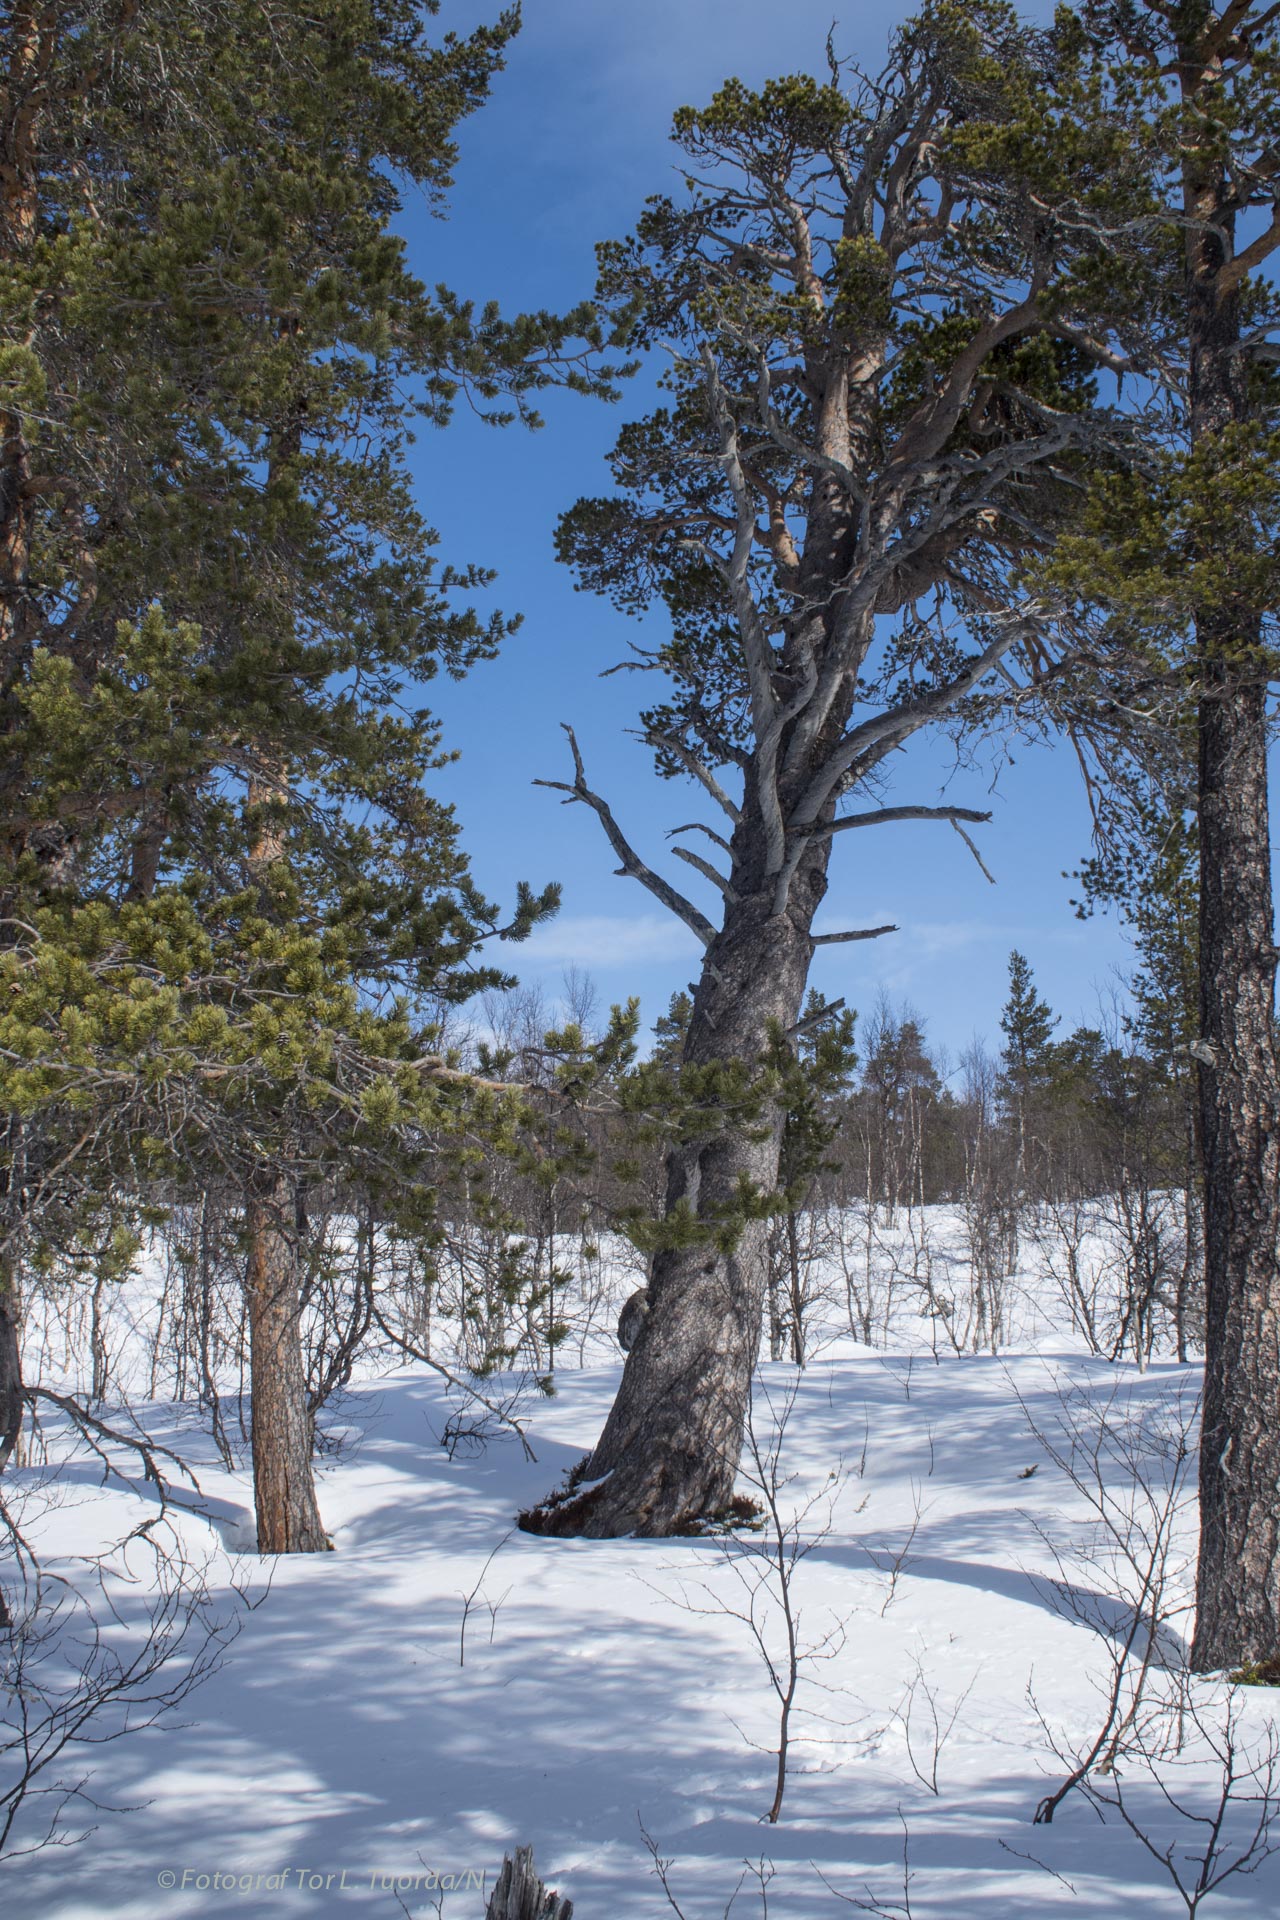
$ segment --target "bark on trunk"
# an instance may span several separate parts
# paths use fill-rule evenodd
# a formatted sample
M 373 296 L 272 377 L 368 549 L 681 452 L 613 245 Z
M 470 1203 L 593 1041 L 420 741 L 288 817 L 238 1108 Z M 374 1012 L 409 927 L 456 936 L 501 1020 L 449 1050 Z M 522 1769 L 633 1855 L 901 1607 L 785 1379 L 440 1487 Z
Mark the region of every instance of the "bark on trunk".
M 11 1276 L 0 1267 L 0 1472 L 4 1469 L 15 1449 L 21 1431 L 24 1408 L 24 1390 L 21 1363 L 20 1325 L 16 1299 Z
M 48 74 L 54 55 L 57 31 L 33 4 L 23 4 L 14 9 L 8 41 L 8 56 L 0 94 L 5 109 L 0 117 L 0 258 L 13 263 L 29 253 L 36 236 L 39 204 L 38 153 Z M 27 649 L 28 579 L 36 509 L 28 444 L 22 412 L 10 408 L 0 409 L 0 686 L 7 693 L 18 676 Z
M 1206 1371 L 1200 1463 L 1201 1541 L 1192 1665 L 1199 1672 L 1280 1655 L 1280 1352 L 1277 1253 L 1280 1236 L 1280 1094 L 1274 1023 L 1276 960 L 1270 866 L 1265 684 L 1259 615 L 1229 605 L 1206 608 L 1198 622 L 1200 905 L 1200 1111 L 1205 1193 Z M 1226 277 L 1236 238 L 1231 188 L 1217 154 L 1193 155 L 1185 169 L 1192 442 L 1210 440 L 1254 414 L 1241 335 L 1240 291 Z M 1216 66 L 1197 71 L 1196 88 L 1219 78 Z
M 805 1363 L 804 1338 L 804 1312 L 803 1289 L 799 1256 L 797 1216 L 794 1211 L 788 1214 L 786 1221 L 786 1233 L 791 1301 L 791 1358 L 797 1366 L 803 1367 Z
M 246 1281 L 250 1342 L 252 1439 L 258 1548 L 260 1553 L 304 1553 L 331 1549 L 318 1512 L 312 1464 L 314 1420 L 309 1406 L 300 1335 L 301 1299 L 296 1198 L 290 1183 L 265 1166 L 255 1175 L 246 1210 L 249 1247 Z M 276 863 L 287 858 L 283 827 L 268 814 L 260 822 L 250 854 L 249 871 L 259 887 L 264 910 L 272 913 L 271 877 Z M 288 797 L 288 771 L 281 765 L 250 780 L 247 798 L 250 809 L 271 807 Z
M 749 1220 L 730 1251 L 708 1244 L 663 1249 L 654 1255 L 647 1317 L 627 1360 L 618 1394 L 599 1442 L 583 1470 L 583 1490 L 520 1517 L 528 1531 L 588 1537 L 657 1536 L 686 1532 L 727 1507 L 733 1493 L 762 1327 L 768 1277 L 767 1220 Z M 827 843 L 819 843 L 793 887 L 790 910 L 778 918 L 768 916 L 769 887 L 739 885 L 751 853 L 749 830 L 739 835 L 741 859 L 735 863 L 735 901 L 727 910 L 724 927 L 707 952 L 684 1050 L 690 1066 L 736 1059 L 754 1063 L 768 1047 L 771 1025 L 791 1028 L 799 1016 L 812 950 L 810 927 L 825 886 Z M 730 1128 L 674 1149 L 667 1164 L 666 1214 L 685 1205 L 706 1222 L 733 1210 L 744 1180 L 769 1193 L 777 1187 L 782 1120 L 778 1112 L 755 1129 Z
M 1200 725 L 1201 955 L 1202 1040 L 1213 1055 L 1200 1065 L 1206 1281 L 1206 1365 L 1200 1469 L 1201 1539 L 1192 1666 L 1202 1672 L 1280 1654 L 1280 1287 L 1276 1268 L 1280 1231 L 1280 1090 L 1274 1024 L 1275 961 L 1268 828 L 1265 691 L 1261 686 L 1231 686 L 1226 668 L 1203 706 Z
M 323 1529 L 316 1498 L 312 1465 L 313 1421 L 308 1404 L 300 1335 L 301 1300 L 297 1252 L 292 1229 L 291 1197 L 282 1181 L 265 1197 L 252 1198 L 248 1211 L 249 1251 L 246 1284 L 250 1338 L 252 1424 L 251 1428 L 258 1552 L 265 1554 L 328 1551 L 332 1544 Z

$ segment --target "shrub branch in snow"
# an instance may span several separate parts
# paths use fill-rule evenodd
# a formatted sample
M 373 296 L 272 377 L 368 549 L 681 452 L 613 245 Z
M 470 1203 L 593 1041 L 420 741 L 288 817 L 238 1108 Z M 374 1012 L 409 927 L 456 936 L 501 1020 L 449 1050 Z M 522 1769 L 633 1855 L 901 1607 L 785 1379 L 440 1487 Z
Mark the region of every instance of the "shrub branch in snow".
M 1059 1385 L 1052 1397 L 1052 1419 L 1039 1420 L 1026 1400 L 1017 1395 L 1031 1431 L 1048 1458 L 1082 1500 L 1091 1518 L 1087 1533 L 1066 1545 L 1038 1528 L 1060 1571 L 1051 1591 L 1056 1609 L 1089 1630 L 1108 1655 L 1099 1685 L 1102 1712 L 1086 1738 L 1067 1748 L 1037 1711 L 1055 1752 L 1068 1770 L 1063 1781 L 1036 1806 L 1035 1823 L 1049 1825 L 1062 1802 L 1097 1770 L 1110 1773 L 1142 1733 L 1149 1713 L 1159 1723 L 1163 1711 L 1147 1697 L 1155 1674 L 1181 1666 L 1186 1652 L 1176 1624 L 1189 1610 L 1185 1521 L 1194 1502 L 1192 1475 L 1198 1402 L 1184 1387 L 1135 1413 L 1118 1384 L 1104 1396 Z
M 23 1514 L 23 1524 L 0 1502 L 0 1571 L 7 1597 L 0 1633 L 0 1857 L 74 1844 L 95 1829 L 68 1830 L 65 1817 L 72 1806 L 86 1814 L 122 1811 L 94 1797 L 91 1751 L 155 1724 L 188 1699 L 216 1667 L 236 1628 L 235 1619 L 212 1617 L 204 1572 L 189 1556 L 178 1532 L 158 1515 L 134 1529 L 123 1543 L 93 1561 L 75 1584 L 41 1567 L 29 1543 L 38 1515 Z

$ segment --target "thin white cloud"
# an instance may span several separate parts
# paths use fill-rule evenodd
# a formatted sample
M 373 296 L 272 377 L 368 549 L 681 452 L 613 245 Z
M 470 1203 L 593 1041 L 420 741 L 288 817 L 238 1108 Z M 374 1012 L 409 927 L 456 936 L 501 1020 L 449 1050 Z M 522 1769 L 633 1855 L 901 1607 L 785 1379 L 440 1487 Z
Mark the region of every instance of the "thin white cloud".
M 512 960 L 526 971 L 529 961 L 540 967 L 574 964 L 588 971 L 608 967 L 668 962 L 695 956 L 700 950 L 696 938 L 679 921 L 664 915 L 648 914 L 630 918 L 603 915 L 564 916 L 537 930 L 518 948 L 512 948 Z
M 907 930 L 913 955 L 919 958 L 934 957 L 967 949 L 977 945 L 997 943 L 1003 945 L 1010 936 L 1010 929 L 974 918 L 936 922 L 911 922 Z
M 833 932 L 860 924 L 869 926 L 895 924 L 900 931 L 877 943 L 876 951 L 906 955 L 908 963 L 947 955 L 978 947 L 995 945 L 1006 951 L 1012 947 L 1032 945 L 1038 949 L 1046 945 L 1077 947 L 1088 939 L 1088 929 L 1075 921 L 1067 926 L 1029 929 L 1026 924 L 967 917 L 938 921 L 920 921 L 896 916 L 890 908 L 883 911 L 862 908 L 856 913 L 824 910 L 815 923 L 815 932 Z

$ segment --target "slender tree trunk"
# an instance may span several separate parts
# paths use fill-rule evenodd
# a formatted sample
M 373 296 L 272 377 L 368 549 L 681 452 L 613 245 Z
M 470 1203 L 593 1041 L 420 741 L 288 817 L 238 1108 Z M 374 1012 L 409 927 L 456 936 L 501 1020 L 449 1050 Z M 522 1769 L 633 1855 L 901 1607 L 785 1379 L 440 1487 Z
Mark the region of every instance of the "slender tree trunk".
M 1203 1314 L 1192 1314 L 1198 1292 L 1202 1296 L 1204 1261 L 1202 1241 L 1203 1223 L 1199 1197 L 1202 1185 L 1203 1155 L 1201 1148 L 1198 1103 L 1198 1087 L 1195 1083 L 1187 1084 L 1179 1078 L 1179 1094 L 1183 1109 L 1184 1151 L 1183 1180 L 1183 1202 L 1184 1244 L 1175 1304 L 1176 1356 L 1180 1365 L 1187 1362 L 1191 1346 L 1203 1341 Z
M 21 1432 L 24 1409 L 24 1387 L 21 1364 L 20 1321 L 14 1280 L 7 1263 L 0 1263 L 0 1472 L 4 1469 L 16 1446 Z
M 252 1409 L 251 1431 L 258 1552 L 266 1554 L 320 1552 L 331 1548 L 319 1515 L 312 1468 L 313 1422 L 308 1403 L 300 1334 L 301 1290 L 291 1197 L 286 1181 L 277 1181 L 266 1194 L 251 1197 L 248 1206 L 249 1251 L 246 1281 L 249 1326 Z
M 251 1430 L 258 1546 L 261 1554 L 326 1551 L 332 1544 L 324 1533 L 316 1500 L 312 1462 L 314 1423 L 308 1402 L 300 1333 L 301 1297 L 295 1196 L 290 1182 L 268 1165 L 254 1176 L 245 1218 L 249 1248 L 246 1275 L 252 1411 Z M 267 813 L 259 828 L 248 865 L 266 903 L 270 900 L 272 869 L 287 856 L 283 830 Z M 284 800 L 288 791 L 288 771 L 283 766 L 249 782 L 248 806 L 266 809 Z
M 768 1284 L 769 1347 L 770 1360 L 776 1361 L 781 1358 L 783 1347 L 782 1280 L 776 1245 L 770 1244 Z
M 803 1367 L 805 1363 L 804 1334 L 804 1301 L 799 1252 L 797 1214 L 793 1211 L 786 1216 L 786 1235 L 791 1303 L 791 1356 L 796 1366 Z
M 1205 1204 L 1206 1370 L 1200 1465 L 1201 1541 L 1192 1665 L 1199 1672 L 1280 1655 L 1280 1275 L 1280 1085 L 1274 1024 L 1276 958 L 1270 864 L 1265 680 L 1259 617 L 1227 609 L 1208 609 L 1199 620 L 1200 1102 Z M 1189 294 L 1192 438 L 1198 442 L 1250 418 L 1252 409 L 1242 353 L 1240 301 L 1221 279 L 1235 234 L 1228 186 L 1217 158 L 1187 170 Z
M 532 1531 L 592 1537 L 685 1533 L 726 1508 L 734 1489 L 752 1380 L 759 1348 L 768 1281 L 768 1221 L 747 1219 L 728 1248 L 706 1241 L 661 1249 L 654 1255 L 648 1316 L 627 1358 L 620 1389 L 599 1442 L 584 1469 L 584 1491 L 521 1516 Z M 755 1063 L 768 1047 L 771 1028 L 790 1029 L 799 1017 L 812 950 L 810 926 L 825 885 L 827 843 L 819 843 L 793 887 L 788 913 L 769 917 L 770 887 L 759 878 L 752 887 L 750 829 L 738 832 L 733 888 L 737 896 L 707 953 L 685 1044 L 684 1062 L 693 1066 L 736 1060 Z M 776 1111 L 757 1127 L 722 1129 L 671 1151 L 667 1168 L 666 1216 L 688 1209 L 705 1225 L 738 1209 L 744 1184 L 767 1194 L 777 1187 L 783 1117 Z
M 0 1474 L 4 1470 L 18 1445 L 21 1434 L 25 1403 L 21 1363 L 20 1328 L 17 1310 L 16 1292 L 9 1263 L 0 1261 Z M 13 1625 L 13 1615 L 4 1591 L 0 1587 L 0 1632 L 7 1633 Z
M 1264 687 L 1230 686 L 1225 670 L 1201 713 L 1201 1036 L 1213 1053 L 1201 1066 L 1206 1292 L 1206 1369 L 1200 1468 L 1201 1542 L 1193 1664 L 1200 1672 L 1280 1654 L 1280 1279 L 1280 1093 L 1274 1025 L 1275 962 L 1270 872 Z
M 36 239 L 39 214 L 38 160 L 42 122 L 50 107 L 48 80 L 56 52 L 60 24 L 56 12 L 23 0 L 13 9 L 5 36 L 6 61 L 0 76 L 0 259 L 11 264 L 28 257 Z M 29 573 L 37 503 L 32 483 L 31 454 L 21 410 L 0 406 L 0 688 L 7 696 L 20 674 L 30 642 Z
M 90 1347 L 91 1369 L 90 1404 L 100 1404 L 105 1400 L 109 1384 L 110 1367 L 104 1323 L 104 1304 L 106 1293 L 106 1281 L 101 1276 L 95 1283 L 91 1298 Z

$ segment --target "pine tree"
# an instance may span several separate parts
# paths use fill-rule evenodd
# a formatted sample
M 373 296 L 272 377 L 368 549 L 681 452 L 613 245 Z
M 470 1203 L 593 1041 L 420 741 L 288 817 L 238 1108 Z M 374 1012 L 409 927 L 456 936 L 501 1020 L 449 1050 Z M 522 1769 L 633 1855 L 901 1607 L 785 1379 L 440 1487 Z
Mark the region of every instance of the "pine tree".
M 921 728 L 1032 698 L 1059 668 L 1043 601 L 1025 587 L 1023 569 L 1074 512 L 1073 476 L 1109 439 L 1091 376 L 1093 308 L 1075 286 L 1075 233 L 1044 210 L 1078 189 L 1074 177 L 1028 188 L 952 136 L 973 114 L 1024 111 L 1039 97 L 1041 44 L 998 3 L 964 8 L 936 0 L 896 37 L 887 66 L 875 80 L 833 61 L 826 79 L 796 75 L 754 90 L 730 81 L 703 110 L 683 109 L 674 123 L 687 191 L 651 201 L 633 237 L 601 249 L 601 297 L 637 348 L 667 347 L 666 404 L 623 430 L 612 457 L 616 494 L 580 502 L 563 521 L 558 546 L 583 583 L 631 612 L 658 601 L 670 618 L 670 639 L 640 659 L 664 676 L 664 691 L 641 718 L 661 775 L 694 779 L 725 817 L 679 856 L 718 893 L 713 918 L 640 857 L 590 780 L 576 739 L 572 781 L 547 781 L 597 813 L 622 868 L 690 926 L 705 949 L 685 1055 L 689 1063 L 760 1062 L 773 1030 L 795 1027 L 815 946 L 885 934 L 888 927 L 814 933 L 836 835 L 909 821 L 976 822 L 983 813 L 954 805 L 882 805 L 878 783 L 896 749 Z M 591 1463 L 592 1491 L 547 1516 L 559 1531 L 667 1533 L 730 1497 L 764 1302 L 766 1197 L 776 1185 L 782 1116 L 775 1105 L 766 1128 L 707 1131 L 669 1155 L 667 1207 L 674 1217 L 740 1218 L 734 1246 L 673 1246 L 655 1257 L 652 1312 Z M 1116 150 L 1093 155 L 1082 141 L 1074 153 L 1102 207 Z
M 815 945 L 888 933 L 884 926 L 813 933 L 837 834 L 914 820 L 982 820 L 973 807 L 882 804 L 877 784 L 896 749 L 926 725 L 997 717 L 1007 701 L 1034 701 L 1062 670 L 1061 631 L 1024 582 L 1076 508 L 1072 477 L 1105 453 L 1114 418 L 1097 407 L 1092 371 L 1108 329 L 1081 277 L 1077 227 L 1043 211 L 1088 189 L 1098 211 L 1129 209 L 1125 146 L 1082 126 L 1052 179 L 1014 185 L 1010 163 L 960 136 L 971 117 L 1033 118 L 1046 96 L 1043 36 L 1028 35 L 1000 5 L 959 8 L 938 0 L 901 31 L 877 80 L 832 61 L 826 81 L 800 75 L 759 88 L 727 83 L 707 107 L 676 115 L 686 194 L 652 201 L 631 239 L 601 249 L 601 297 L 638 349 L 667 348 L 666 404 L 622 431 L 612 458 L 616 494 L 580 502 L 559 528 L 561 557 L 626 612 L 660 603 L 670 618 L 670 639 L 640 659 L 665 677 L 663 694 L 640 717 L 661 775 L 695 780 L 723 814 L 706 851 L 678 853 L 721 897 L 710 915 L 642 859 L 589 779 L 575 738 L 573 781 L 546 781 L 597 812 L 622 868 L 689 924 L 706 950 L 686 1048 L 690 1062 L 759 1062 L 773 1027 L 795 1027 Z M 723 1504 L 731 1491 L 764 1297 L 764 1231 L 746 1200 L 775 1186 L 782 1116 L 774 1109 L 769 1130 L 692 1141 L 669 1156 L 667 1208 L 722 1218 L 739 1203 L 740 1240 L 712 1261 L 688 1247 L 655 1258 L 652 1314 L 591 1463 L 592 1493 L 556 1509 L 559 1530 L 665 1532 Z
M 1038 1099 L 1042 1097 L 1053 1077 L 1054 1063 L 1051 1035 L 1058 1022 L 1047 1002 L 1039 996 L 1028 960 L 1015 949 L 1009 955 L 1009 996 L 1001 1013 L 1000 1026 L 1006 1040 L 1001 1052 L 1002 1069 L 1000 1089 L 1004 1104 L 1016 1130 L 1016 1164 L 1019 1192 L 1025 1191 L 1028 1169 L 1029 1128 L 1034 1119 Z
M 1147 172 L 1148 216 L 1124 227 L 1097 225 L 1099 266 L 1131 304 L 1127 351 L 1115 356 L 1115 371 L 1155 377 L 1161 403 L 1138 468 L 1095 485 L 1088 535 L 1062 553 L 1056 575 L 1096 602 L 1130 643 L 1131 672 L 1104 688 L 1129 749 L 1141 755 L 1142 722 L 1176 740 L 1192 719 L 1198 849 L 1198 1016 L 1190 1047 L 1198 1069 L 1205 1228 L 1206 1383 L 1201 1445 L 1201 1540 L 1193 1662 L 1198 1670 L 1280 1657 L 1280 1436 L 1273 1414 L 1280 1383 L 1280 1063 L 1275 1030 L 1276 958 L 1268 797 L 1268 685 L 1275 680 L 1276 529 L 1280 522 L 1276 349 L 1280 304 L 1265 269 L 1280 245 L 1280 154 L 1276 144 L 1280 25 L 1271 6 L 1191 0 L 1097 0 L 1059 18 L 1058 41 Z
M 345 1178 L 412 1212 L 416 1169 L 432 1146 L 468 1127 L 509 1131 L 500 1097 L 484 1090 L 466 1117 L 463 1078 L 435 1051 L 425 1009 L 500 976 L 473 965 L 482 939 L 521 936 L 555 901 L 524 889 L 506 925 L 471 884 L 453 816 L 425 785 L 443 756 L 416 688 L 495 650 L 509 623 L 476 618 L 464 601 L 484 573 L 440 566 L 408 483 L 403 451 L 419 419 L 443 424 L 461 387 L 502 420 L 544 381 L 599 385 L 568 348 L 572 324 L 537 315 L 510 324 L 417 282 L 390 227 L 406 187 L 439 201 L 450 183 L 456 123 L 482 101 L 516 23 L 513 12 L 466 38 L 429 42 L 426 9 L 405 0 L 329 0 L 297 17 L 245 0 L 176 0 L 146 9 L 89 1 L 10 11 L 0 57 L 0 872 L 7 1002 L 0 1071 L 9 1145 L 0 1304 L 0 1459 L 22 1410 L 14 1315 L 17 1264 L 35 1240 L 70 1245 L 97 1215 L 184 1180 L 227 1183 L 243 1204 L 256 1363 L 254 1445 L 263 1549 L 323 1546 L 310 1485 L 310 1425 L 299 1396 L 297 1211 L 308 1182 Z
M 667 1011 L 656 1019 L 653 1026 L 654 1044 L 652 1058 L 673 1068 L 678 1067 L 692 1017 L 693 1003 L 688 991 L 681 990 L 672 994 Z
M 866 1117 L 868 1205 L 881 1204 L 890 1223 L 899 1204 L 923 1203 L 925 1144 L 928 1123 L 942 1095 L 941 1080 L 927 1045 L 924 1026 L 918 1014 L 908 1006 L 895 1012 L 886 994 L 882 995 L 867 1026 L 867 1051 L 858 1102 Z

